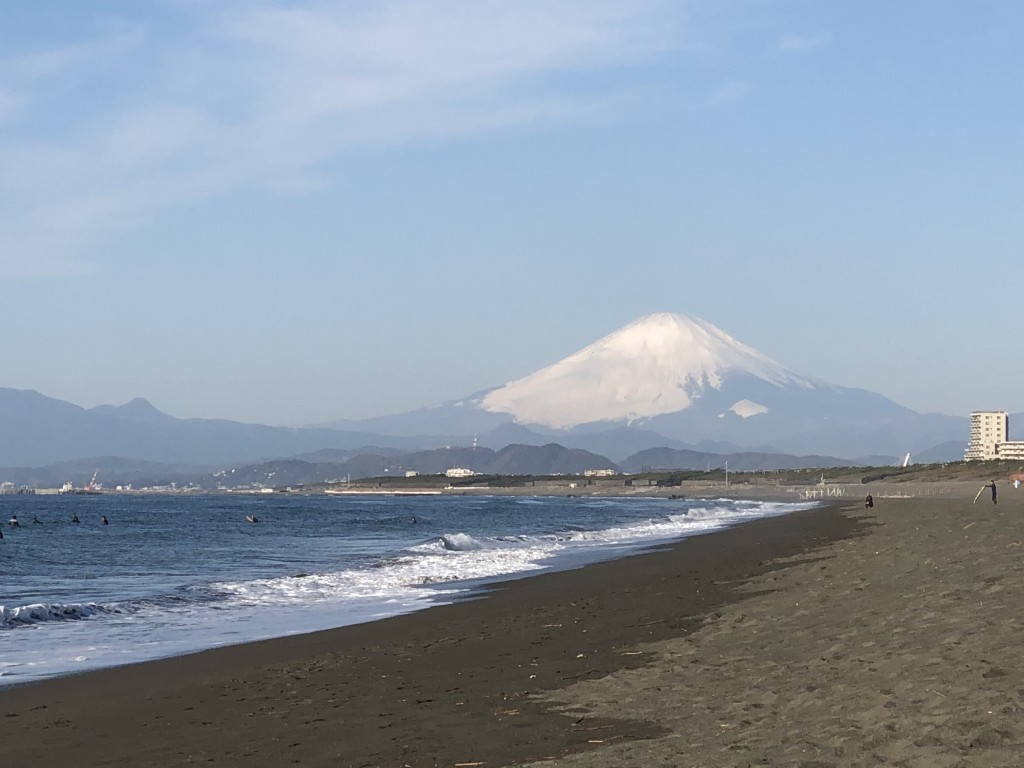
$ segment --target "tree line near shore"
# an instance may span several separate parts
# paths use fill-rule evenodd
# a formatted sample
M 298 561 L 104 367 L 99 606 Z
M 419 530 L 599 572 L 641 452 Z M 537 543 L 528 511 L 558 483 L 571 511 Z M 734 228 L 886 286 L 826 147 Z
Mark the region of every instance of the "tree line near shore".
M 562 475 L 481 475 L 464 478 L 448 478 L 441 476 L 425 476 L 409 477 L 383 476 L 363 479 L 349 483 L 322 483 L 307 487 L 311 492 L 345 484 L 356 488 L 401 489 L 448 487 L 467 490 L 477 487 L 508 488 L 523 488 L 573 484 L 582 490 L 629 484 L 635 487 L 676 487 L 686 483 L 714 483 L 738 486 L 753 484 L 774 484 L 786 486 L 815 486 L 823 481 L 828 484 L 867 484 L 875 482 L 942 482 L 1011 480 L 1017 475 L 1024 481 L 1024 466 L 1018 461 L 960 461 L 897 467 L 852 466 L 748 471 L 734 471 L 719 467 L 709 470 L 652 470 L 634 474 L 605 477 L 569 477 Z

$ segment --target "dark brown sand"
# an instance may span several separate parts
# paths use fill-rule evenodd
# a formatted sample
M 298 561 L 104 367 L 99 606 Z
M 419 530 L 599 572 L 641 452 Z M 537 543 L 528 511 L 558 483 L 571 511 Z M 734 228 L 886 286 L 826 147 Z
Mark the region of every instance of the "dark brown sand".
M 1024 644 L 1021 639 L 1024 577 L 1024 492 L 1003 491 L 999 505 L 972 503 L 973 485 L 958 498 L 878 499 L 874 510 L 851 505 L 755 522 L 728 531 L 687 540 L 669 550 L 504 584 L 486 597 L 361 626 L 254 644 L 0 690 L 0 764 L 7 766 L 459 766 L 556 765 L 575 766 L 1014 766 L 1024 764 Z

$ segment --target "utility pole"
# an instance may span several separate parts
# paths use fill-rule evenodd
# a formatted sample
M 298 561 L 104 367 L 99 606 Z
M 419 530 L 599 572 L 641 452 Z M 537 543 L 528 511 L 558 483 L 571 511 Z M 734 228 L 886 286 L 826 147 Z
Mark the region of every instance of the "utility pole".
M 726 460 L 725 465 L 725 487 L 728 488 L 729 481 L 728 480 L 728 460 Z

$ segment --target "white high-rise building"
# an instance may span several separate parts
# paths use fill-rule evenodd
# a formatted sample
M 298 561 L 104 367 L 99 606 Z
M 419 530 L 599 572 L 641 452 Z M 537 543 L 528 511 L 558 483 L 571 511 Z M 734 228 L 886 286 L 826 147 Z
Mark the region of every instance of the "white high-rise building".
M 994 412 L 972 412 L 970 418 L 970 441 L 965 452 L 965 460 L 1024 459 L 1024 441 L 1009 441 L 1009 431 L 1008 414 L 1002 410 Z

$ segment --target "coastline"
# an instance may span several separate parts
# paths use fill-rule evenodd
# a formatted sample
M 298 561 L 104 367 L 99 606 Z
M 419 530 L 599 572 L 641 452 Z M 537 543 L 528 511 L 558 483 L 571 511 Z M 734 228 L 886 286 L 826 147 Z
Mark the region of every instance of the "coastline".
M 1019 714 L 1024 704 L 1017 598 L 1024 551 L 1024 503 L 1009 491 L 996 507 L 970 503 L 974 485 L 949 498 L 884 498 L 869 511 L 859 501 L 771 518 L 692 538 L 658 551 L 493 585 L 486 596 L 375 622 L 0 689 L 4 751 L 12 765 L 192 765 L 196 764 L 377 766 L 481 764 L 636 765 L 861 764 L 917 759 L 921 765 L 1012 765 L 1024 733 Z

